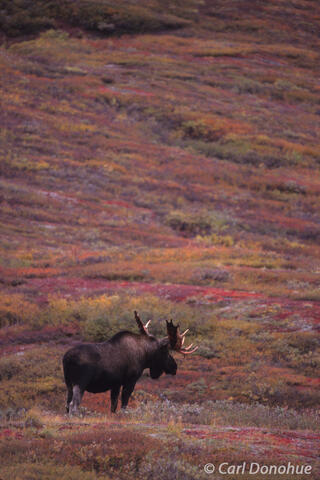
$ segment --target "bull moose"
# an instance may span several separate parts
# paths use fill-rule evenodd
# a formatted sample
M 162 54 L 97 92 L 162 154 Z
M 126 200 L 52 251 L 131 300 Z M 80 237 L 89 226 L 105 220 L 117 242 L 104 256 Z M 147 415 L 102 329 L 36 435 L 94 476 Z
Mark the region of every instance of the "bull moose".
M 122 331 L 114 335 L 110 340 L 100 343 L 83 343 L 68 350 L 63 357 L 63 366 L 65 382 L 67 387 L 67 412 L 71 414 L 77 413 L 84 392 L 98 393 L 111 390 L 111 412 L 116 412 L 119 394 L 122 386 L 121 403 L 121 408 L 125 409 L 136 383 L 145 369 L 149 368 L 151 379 L 158 379 L 163 373 L 175 375 L 177 370 L 177 363 L 169 352 L 169 349 L 185 354 L 190 354 L 196 351 L 198 347 L 192 348 L 193 344 L 183 348 L 185 337 L 188 330 L 180 334 L 179 325 L 175 326 L 172 321 L 166 321 L 167 327 L 167 336 L 159 340 L 148 332 L 149 320 L 144 326 L 136 310 L 134 314 L 140 333 L 138 334 L 127 331 Z

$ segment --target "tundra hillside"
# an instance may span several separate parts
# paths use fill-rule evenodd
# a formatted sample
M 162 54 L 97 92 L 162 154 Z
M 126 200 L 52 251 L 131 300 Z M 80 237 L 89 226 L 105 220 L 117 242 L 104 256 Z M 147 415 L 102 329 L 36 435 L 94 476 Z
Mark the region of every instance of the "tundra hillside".
M 319 424 L 320 224 L 320 36 L 320 4 L 314 0 L 210 0 L 162 1 L 49 0 L 2 0 L 0 19 L 0 203 L 0 348 L 0 454 L 2 479 L 115 479 L 183 479 L 208 478 L 202 468 L 208 462 L 236 464 L 258 462 L 264 465 L 312 464 L 311 480 L 318 479 Z M 174 354 L 178 367 L 176 377 L 162 376 L 156 383 L 144 374 L 136 385 L 127 413 L 111 417 L 109 393 L 85 394 L 81 406 L 85 419 L 64 417 L 66 395 L 61 360 L 67 350 L 80 342 L 102 342 L 123 329 L 138 333 L 132 313 L 136 309 L 143 319 L 151 319 L 150 333 L 161 339 L 165 334 L 165 319 L 179 323 L 199 349 L 187 358 Z M 240 478 L 264 479 L 263 474 L 246 474 Z

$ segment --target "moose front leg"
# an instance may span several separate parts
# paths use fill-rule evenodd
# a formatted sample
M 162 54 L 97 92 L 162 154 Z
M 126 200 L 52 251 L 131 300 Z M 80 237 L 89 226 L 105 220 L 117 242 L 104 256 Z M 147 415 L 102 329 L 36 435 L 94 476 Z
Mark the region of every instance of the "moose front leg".
M 118 401 L 121 385 L 114 387 L 111 390 L 111 412 L 114 413 L 116 412 Z
M 73 394 L 71 403 L 69 405 L 69 414 L 78 414 L 81 401 L 83 396 L 84 390 L 79 385 L 75 385 L 73 388 Z
M 123 385 L 121 397 L 121 408 L 124 409 L 127 407 L 129 399 L 133 391 L 137 380 L 135 379 Z

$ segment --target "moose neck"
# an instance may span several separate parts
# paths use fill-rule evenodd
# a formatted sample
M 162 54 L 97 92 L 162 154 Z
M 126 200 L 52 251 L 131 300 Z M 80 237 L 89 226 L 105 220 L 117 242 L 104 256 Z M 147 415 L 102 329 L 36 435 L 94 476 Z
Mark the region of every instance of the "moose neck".
M 153 338 L 147 337 L 144 341 L 144 349 L 143 347 L 145 363 L 145 368 L 149 368 L 157 354 L 159 348 L 159 344 L 157 340 Z

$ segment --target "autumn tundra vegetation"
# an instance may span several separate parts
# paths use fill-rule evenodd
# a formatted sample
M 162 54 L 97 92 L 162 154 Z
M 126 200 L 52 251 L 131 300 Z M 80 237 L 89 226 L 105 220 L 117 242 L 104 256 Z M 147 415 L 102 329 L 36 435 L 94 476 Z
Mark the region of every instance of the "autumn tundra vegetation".
M 320 6 L 317 0 L 139 0 L 77 0 L 2 0 L 0 8 L 0 210 L 0 476 L 1 480 L 186 479 L 274 479 L 303 477 L 282 474 L 280 467 L 289 464 L 313 467 L 305 477 L 316 480 L 320 477 L 319 453 L 320 197 L 320 89 Z M 78 415 L 66 416 L 62 356 L 85 345 L 103 344 L 126 330 L 136 339 L 146 336 L 134 321 L 134 310 L 143 321 L 151 320 L 150 332 L 156 340 L 164 337 L 165 319 L 181 326 L 198 350 L 185 356 L 169 351 L 178 373 L 153 380 L 146 369 L 136 384 L 127 409 L 111 413 L 110 392 L 84 393 Z M 267 468 L 235 475 L 231 467 L 255 462 Z M 210 475 L 203 470 L 209 462 L 218 468 Z M 228 473 L 219 473 L 218 465 L 230 466 Z

